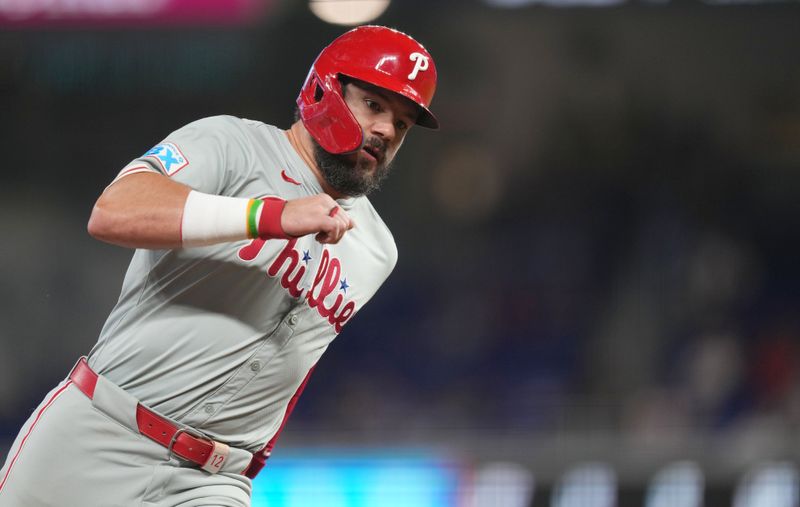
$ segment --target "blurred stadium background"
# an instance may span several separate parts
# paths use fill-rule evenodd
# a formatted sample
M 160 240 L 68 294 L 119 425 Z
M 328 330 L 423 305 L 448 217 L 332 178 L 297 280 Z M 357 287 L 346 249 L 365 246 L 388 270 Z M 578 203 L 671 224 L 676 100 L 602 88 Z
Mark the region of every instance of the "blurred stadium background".
M 444 126 L 441 132 L 414 131 L 401 152 L 392 177 L 372 199 L 394 233 L 401 255 L 394 275 L 327 352 L 254 490 L 254 506 L 503 507 L 797 507 L 800 454 L 800 308 L 798 248 L 800 181 L 800 8 L 797 2 L 738 0 L 404 0 L 369 2 L 341 3 L 346 11 L 376 4 L 377 22 L 407 31 L 424 43 L 437 60 L 441 80 L 433 106 Z M 94 200 L 119 169 L 182 124 L 207 115 L 234 114 L 288 127 L 299 86 L 319 49 L 347 27 L 326 23 L 311 13 L 336 6 L 298 0 L 0 0 L 0 390 L 0 458 L 31 409 L 90 347 L 115 299 L 131 252 L 90 240 L 84 228 Z

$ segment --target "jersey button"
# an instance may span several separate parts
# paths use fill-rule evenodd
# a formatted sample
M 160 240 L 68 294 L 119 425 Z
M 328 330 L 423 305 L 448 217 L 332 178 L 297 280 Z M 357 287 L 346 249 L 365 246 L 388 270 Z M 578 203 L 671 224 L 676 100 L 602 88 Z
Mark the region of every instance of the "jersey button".
M 293 326 L 297 324 L 298 320 L 298 316 L 295 314 L 293 315 L 291 315 L 288 321 L 291 326 Z
M 260 370 L 261 369 L 261 365 L 260 361 L 256 360 L 250 364 L 250 367 L 251 371 L 256 372 Z
M 211 413 L 214 411 L 214 407 L 210 404 L 206 404 L 204 408 L 205 412 L 210 414 Z

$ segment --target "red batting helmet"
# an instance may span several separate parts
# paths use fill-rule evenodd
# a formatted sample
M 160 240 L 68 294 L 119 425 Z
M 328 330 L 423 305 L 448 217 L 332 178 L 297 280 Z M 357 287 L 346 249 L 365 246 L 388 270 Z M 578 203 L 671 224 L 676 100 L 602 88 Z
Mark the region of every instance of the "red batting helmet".
M 411 100 L 419 106 L 419 114 L 416 123 L 424 127 L 438 129 L 438 121 L 428 108 L 435 92 L 437 75 L 433 59 L 424 47 L 408 35 L 390 28 L 379 26 L 361 26 L 343 34 L 322 50 L 313 64 L 297 99 L 300 116 L 307 130 L 323 149 L 331 153 L 347 153 L 359 149 L 364 141 L 362 129 L 343 99 L 341 84 L 338 79 L 339 75 L 348 76 L 397 93 Z

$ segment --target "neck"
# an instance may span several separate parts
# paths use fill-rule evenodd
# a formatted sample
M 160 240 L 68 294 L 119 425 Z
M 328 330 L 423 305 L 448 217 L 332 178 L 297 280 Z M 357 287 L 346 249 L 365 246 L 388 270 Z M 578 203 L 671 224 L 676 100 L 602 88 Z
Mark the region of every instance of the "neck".
M 335 199 L 347 197 L 332 188 L 325 179 L 314 157 L 314 145 L 311 136 L 305 128 L 301 121 L 296 121 L 289 129 L 285 131 L 287 138 L 294 149 L 311 170 L 325 192 Z

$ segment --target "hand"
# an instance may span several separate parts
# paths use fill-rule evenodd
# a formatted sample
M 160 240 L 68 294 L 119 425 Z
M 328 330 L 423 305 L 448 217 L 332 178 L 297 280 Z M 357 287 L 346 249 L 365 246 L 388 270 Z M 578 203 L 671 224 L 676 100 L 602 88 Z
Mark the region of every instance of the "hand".
M 315 233 L 315 239 L 319 242 L 325 244 L 337 244 L 346 232 L 353 228 L 355 224 L 349 217 L 328 194 L 322 193 L 317 195 L 287 201 L 281 216 L 281 226 L 287 235 L 297 237 Z

